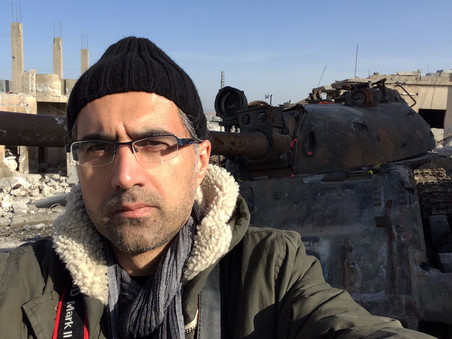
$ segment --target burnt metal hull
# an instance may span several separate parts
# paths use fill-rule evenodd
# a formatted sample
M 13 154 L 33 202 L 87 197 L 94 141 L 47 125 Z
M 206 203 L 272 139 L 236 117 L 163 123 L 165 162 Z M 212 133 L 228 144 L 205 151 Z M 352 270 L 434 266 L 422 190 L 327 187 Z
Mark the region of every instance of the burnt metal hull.
M 423 269 L 428 259 L 416 188 L 411 168 L 403 165 L 389 165 L 376 170 L 371 174 L 365 170 L 355 177 L 332 181 L 328 175 L 301 175 L 290 178 L 277 178 L 242 182 L 239 189 L 250 207 L 252 226 L 294 230 L 300 232 L 308 253 L 320 258 L 326 280 L 333 286 L 347 289 L 356 301 L 372 313 L 400 319 L 406 326 L 417 329 L 420 321 L 431 321 L 452 324 L 452 306 L 451 299 L 452 273 L 443 273 L 436 269 Z

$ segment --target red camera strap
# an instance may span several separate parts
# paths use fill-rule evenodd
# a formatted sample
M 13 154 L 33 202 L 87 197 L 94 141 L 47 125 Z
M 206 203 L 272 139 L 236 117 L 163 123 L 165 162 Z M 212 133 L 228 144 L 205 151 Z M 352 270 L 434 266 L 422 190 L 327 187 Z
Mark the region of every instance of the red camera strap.
M 78 287 L 68 281 L 60 297 L 57 310 L 54 329 L 52 338 L 55 339 L 67 338 L 80 339 L 88 339 L 89 335 L 88 332 L 88 326 L 83 297 Z

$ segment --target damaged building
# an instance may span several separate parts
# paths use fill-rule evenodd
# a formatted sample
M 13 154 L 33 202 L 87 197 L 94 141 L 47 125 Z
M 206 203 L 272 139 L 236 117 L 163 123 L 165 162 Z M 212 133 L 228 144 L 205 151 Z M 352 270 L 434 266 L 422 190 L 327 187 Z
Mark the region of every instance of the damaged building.
M 31 114 L 36 115 L 47 115 L 64 118 L 67 105 L 68 97 L 77 79 L 65 79 L 63 73 L 63 49 L 61 37 L 53 37 L 53 74 L 38 74 L 35 69 L 24 70 L 23 25 L 19 22 L 11 22 L 12 80 L 0 80 L 0 111 Z M 0 171 L 10 171 L 22 173 L 37 173 L 55 171 L 66 167 L 66 154 L 64 148 L 58 147 L 34 147 L 10 145 L 0 145 Z M 87 49 L 81 49 L 81 73 L 89 67 L 89 53 Z

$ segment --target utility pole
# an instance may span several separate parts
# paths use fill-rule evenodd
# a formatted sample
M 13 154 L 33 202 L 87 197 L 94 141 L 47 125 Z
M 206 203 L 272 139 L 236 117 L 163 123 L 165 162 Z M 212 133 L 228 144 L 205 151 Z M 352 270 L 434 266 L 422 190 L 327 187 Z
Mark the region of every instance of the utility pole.
M 325 66 L 322 73 L 318 83 L 317 86 L 318 87 L 319 87 L 324 74 L 327 67 L 327 65 L 325 65 Z
M 272 94 L 266 94 L 265 97 L 265 99 L 270 99 L 270 107 L 272 104 Z
M 356 47 L 355 63 L 355 67 L 354 78 L 356 78 L 357 69 L 358 53 L 358 43 Z

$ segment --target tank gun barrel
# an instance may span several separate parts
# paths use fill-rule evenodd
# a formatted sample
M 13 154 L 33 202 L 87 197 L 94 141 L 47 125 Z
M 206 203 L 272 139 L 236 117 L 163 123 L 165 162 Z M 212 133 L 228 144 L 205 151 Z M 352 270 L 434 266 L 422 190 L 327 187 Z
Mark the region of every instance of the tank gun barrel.
M 252 160 L 257 160 L 262 158 L 266 155 L 269 145 L 269 141 L 263 133 L 255 132 L 246 134 L 210 131 L 208 137 L 212 144 L 212 155 L 223 155 L 229 157 L 245 157 Z
M 0 145 L 34 146 L 41 147 L 64 147 L 65 143 L 65 139 L 68 134 L 65 117 L 0 111 Z M 212 154 L 216 155 L 233 156 L 243 156 L 253 160 L 258 160 L 265 156 L 269 145 L 269 141 L 265 135 L 259 132 L 246 134 L 209 131 L 209 139 L 212 144 Z
M 66 121 L 66 117 L 32 114 L 8 112 L 4 111 L 0 111 L 0 145 L 30 146 L 51 147 L 62 147 L 66 144 L 64 141 L 67 134 Z
M 64 147 L 65 143 L 65 139 L 68 134 L 65 117 L 0 111 L 0 145 L 30 146 L 45 147 Z M 258 160 L 265 156 L 269 146 L 269 141 L 265 135 L 258 132 L 246 134 L 221 132 L 209 131 L 209 138 L 212 144 L 212 154 L 217 155 L 246 157 L 253 160 Z

